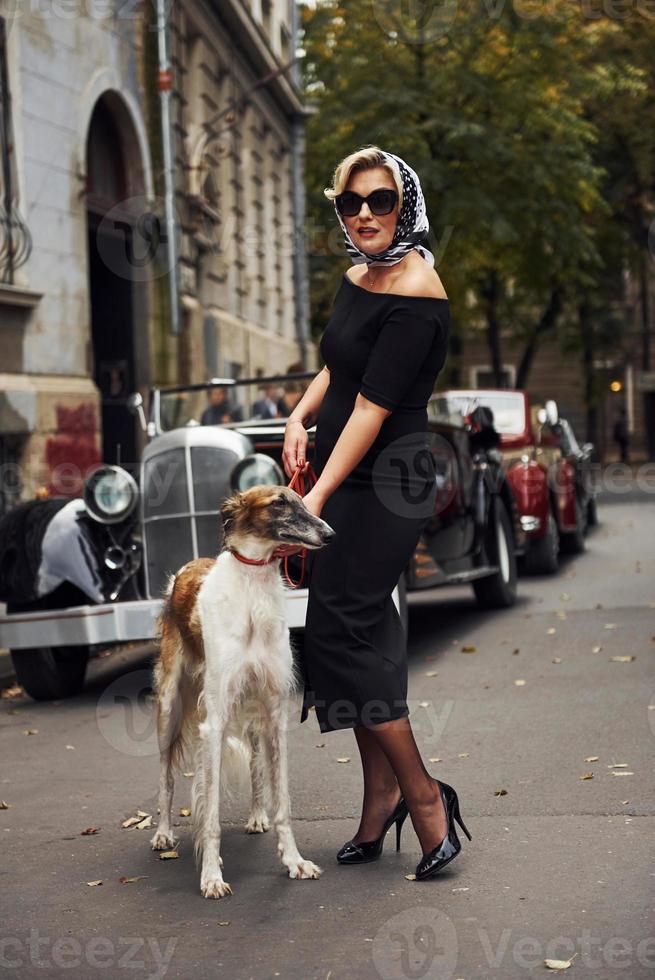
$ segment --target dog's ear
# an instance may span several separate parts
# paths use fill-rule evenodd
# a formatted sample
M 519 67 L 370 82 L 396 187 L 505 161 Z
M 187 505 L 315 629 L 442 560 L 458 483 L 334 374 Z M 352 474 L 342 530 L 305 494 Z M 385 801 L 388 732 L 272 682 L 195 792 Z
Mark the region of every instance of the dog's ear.
M 243 504 L 242 495 L 239 491 L 235 491 L 230 497 L 226 498 L 221 506 L 219 511 L 221 519 L 224 525 L 230 520 L 234 518 Z

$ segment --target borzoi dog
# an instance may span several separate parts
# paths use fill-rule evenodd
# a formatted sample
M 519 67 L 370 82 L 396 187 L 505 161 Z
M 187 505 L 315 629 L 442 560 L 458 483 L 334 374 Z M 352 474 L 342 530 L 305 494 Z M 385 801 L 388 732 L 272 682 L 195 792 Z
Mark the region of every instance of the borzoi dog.
M 174 784 L 173 768 L 181 768 L 187 750 L 193 750 L 192 810 L 196 861 L 202 857 L 200 888 L 203 897 L 219 898 L 233 891 L 222 875 L 220 811 L 220 795 L 231 786 L 235 760 L 248 761 L 252 793 L 250 816 L 244 829 L 251 834 L 269 830 L 266 801 L 270 795 L 279 855 L 291 878 L 317 878 L 322 870 L 299 854 L 291 828 L 287 773 L 286 727 L 288 698 L 296 683 L 285 611 L 285 591 L 279 570 L 279 556 L 301 547 L 312 549 L 324 546 L 334 535 L 332 527 L 309 512 L 296 492 L 288 487 L 259 485 L 229 497 L 220 508 L 224 527 L 224 548 L 216 559 L 195 559 L 184 566 L 170 581 L 160 621 L 160 654 L 155 669 L 158 739 L 160 752 L 159 825 L 150 845 L 157 851 L 175 846 L 171 817 Z

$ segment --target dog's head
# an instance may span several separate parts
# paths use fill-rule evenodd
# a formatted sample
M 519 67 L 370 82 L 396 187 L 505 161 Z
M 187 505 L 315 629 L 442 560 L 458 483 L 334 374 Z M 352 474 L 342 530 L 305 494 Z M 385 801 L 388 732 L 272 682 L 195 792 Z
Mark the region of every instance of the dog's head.
M 334 530 L 322 519 L 313 515 L 305 506 L 302 497 L 295 491 L 285 486 L 257 485 L 245 491 L 237 491 L 224 501 L 219 511 L 223 522 L 226 544 L 237 547 L 240 542 L 259 543 L 264 550 L 286 545 L 292 548 L 318 549 L 328 543 L 335 534 Z

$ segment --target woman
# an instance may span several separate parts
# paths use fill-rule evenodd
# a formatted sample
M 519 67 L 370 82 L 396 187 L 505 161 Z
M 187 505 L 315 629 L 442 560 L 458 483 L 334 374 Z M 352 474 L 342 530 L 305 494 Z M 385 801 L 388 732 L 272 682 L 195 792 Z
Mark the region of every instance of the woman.
M 456 791 L 430 776 L 423 763 L 408 719 L 406 646 L 401 621 L 391 594 L 416 546 L 425 520 L 434 512 L 436 499 L 435 464 L 427 445 L 427 402 L 446 356 L 450 320 L 448 299 L 434 267 L 434 256 L 419 244 L 429 229 L 419 178 L 401 158 L 372 145 L 347 156 L 335 169 L 333 185 L 323 193 L 334 202 L 350 258 L 356 266 L 352 276 L 344 275 L 319 346 L 326 366 L 316 376 L 286 423 L 283 460 L 287 476 L 306 464 L 307 426 L 316 423 L 315 468 L 319 479 L 303 499 L 310 512 L 325 519 L 338 532 L 327 547 L 308 556 L 309 595 L 305 631 L 305 694 L 302 721 L 313 703 L 322 732 L 353 727 L 362 763 L 364 783 L 363 807 L 358 832 L 336 855 L 340 864 L 358 864 L 379 858 L 385 833 L 395 821 L 399 848 L 401 826 L 409 812 L 423 851 L 416 878 L 431 877 L 461 850 L 453 819 L 460 821 Z

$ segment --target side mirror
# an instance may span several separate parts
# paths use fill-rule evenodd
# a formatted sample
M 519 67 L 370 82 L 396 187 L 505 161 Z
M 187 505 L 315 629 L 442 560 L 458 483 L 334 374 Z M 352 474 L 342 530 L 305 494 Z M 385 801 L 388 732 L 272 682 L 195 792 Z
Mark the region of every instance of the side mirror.
M 141 427 L 144 432 L 148 431 L 147 421 L 143 405 L 143 399 L 140 392 L 134 392 L 127 398 L 126 405 L 129 411 L 133 414 L 138 416 Z

